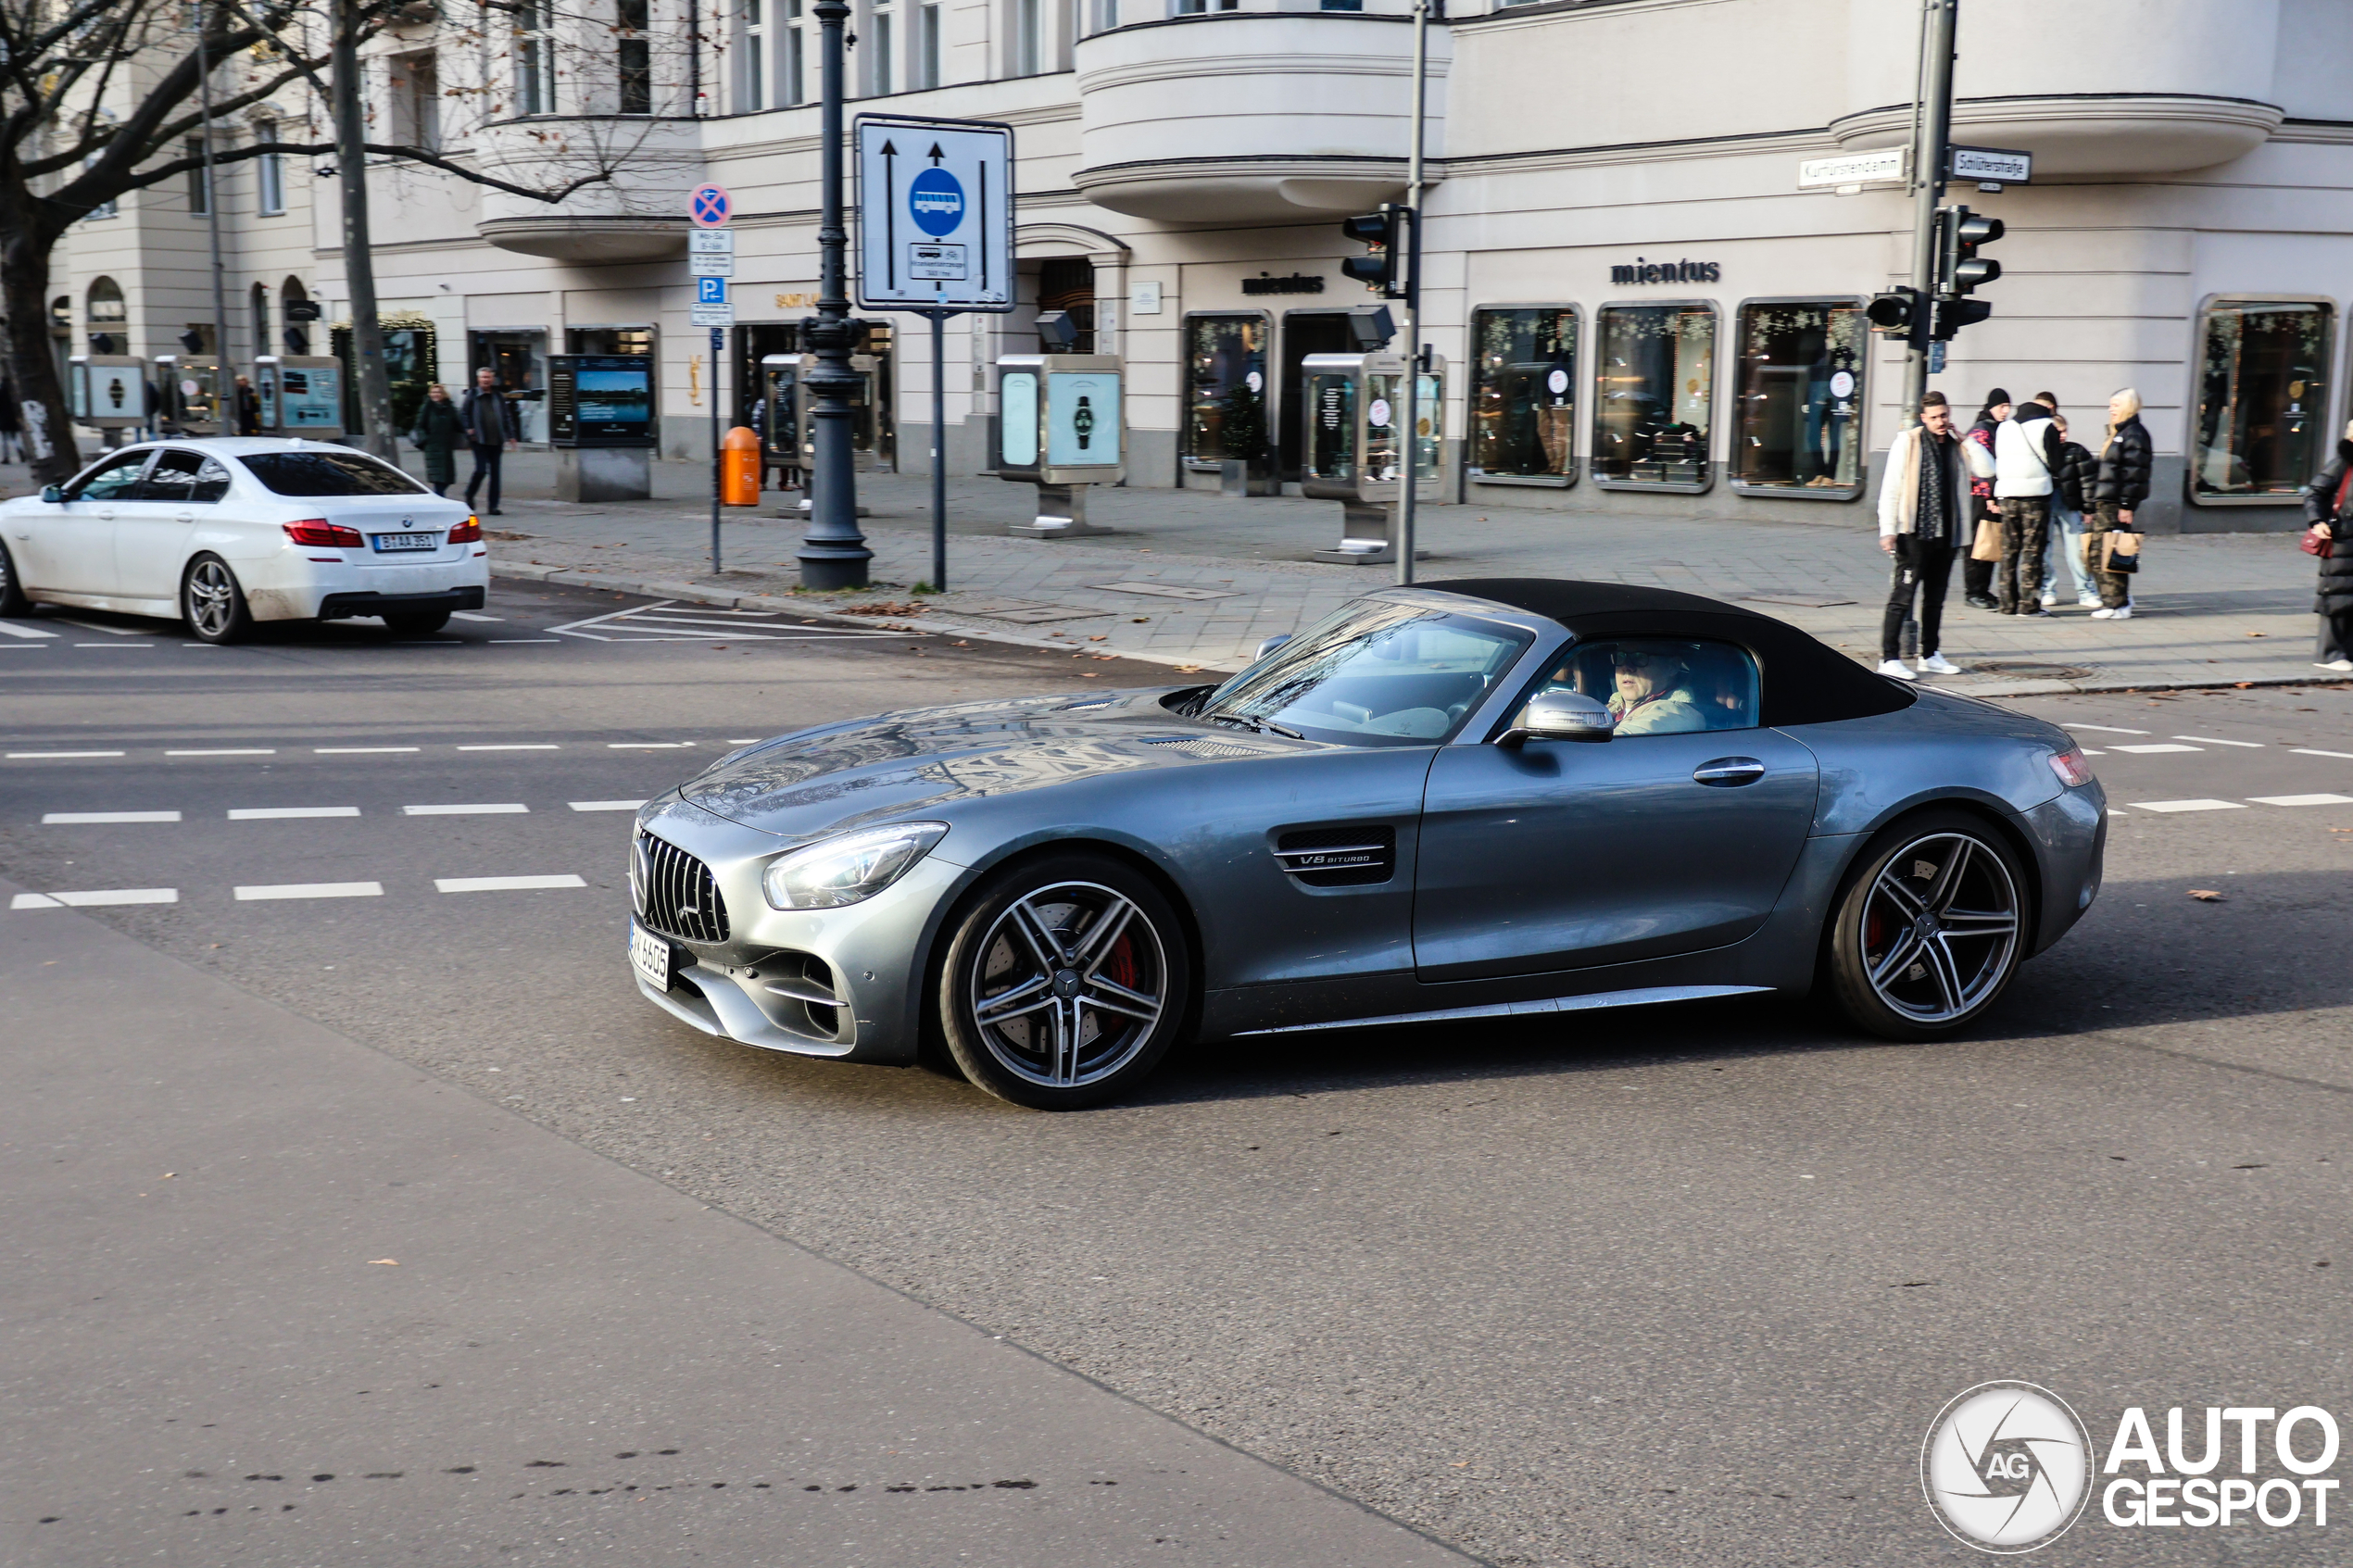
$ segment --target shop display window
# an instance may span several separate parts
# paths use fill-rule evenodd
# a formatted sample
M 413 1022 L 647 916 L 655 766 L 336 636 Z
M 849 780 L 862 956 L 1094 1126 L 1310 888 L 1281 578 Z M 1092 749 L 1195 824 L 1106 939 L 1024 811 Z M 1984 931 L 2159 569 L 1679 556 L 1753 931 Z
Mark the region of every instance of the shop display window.
M 2327 377 L 2332 353 L 2334 307 L 2324 302 L 2269 302 L 2220 300 L 2203 311 L 2196 420 L 2190 461 L 2193 498 L 2201 501 L 2284 498 L 2295 495 L 2322 465 L 2332 447 L 2326 419 L 2329 402 Z
M 1214 464 L 1239 458 L 1256 467 L 1265 463 L 1266 449 L 1265 404 L 1269 324 L 1265 315 L 1255 313 L 1189 316 L 1186 324 L 1187 369 L 1187 425 L 1184 455 L 1189 460 Z
M 1707 303 L 1604 307 L 1597 314 L 1595 400 L 1592 465 L 1597 483 L 1698 491 L 1708 486 L 1717 311 Z
M 1859 300 L 1754 301 L 1740 307 L 1730 477 L 1743 487 L 1793 490 L 1843 499 L 1860 494 L 1863 486 L 1862 415 L 1867 329 Z
M 1469 470 L 1472 480 L 1510 479 L 1568 484 L 1575 480 L 1573 436 L 1576 401 L 1579 314 L 1572 306 L 1490 307 L 1474 312 L 1472 327 L 1472 384 L 1470 390 Z

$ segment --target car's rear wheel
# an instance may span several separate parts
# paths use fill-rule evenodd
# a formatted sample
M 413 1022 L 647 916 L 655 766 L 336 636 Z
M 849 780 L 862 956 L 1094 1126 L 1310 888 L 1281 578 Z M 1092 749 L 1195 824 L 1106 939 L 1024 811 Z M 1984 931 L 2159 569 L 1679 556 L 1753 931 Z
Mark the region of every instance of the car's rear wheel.
M 440 631 L 447 624 L 452 612 L 442 611 L 386 615 L 383 618 L 388 630 L 396 635 L 410 636 L 428 634 Z
M 1012 867 L 985 884 L 957 923 L 941 973 L 938 1007 L 949 1048 L 960 1071 L 978 1087 L 1013 1103 L 1041 1110 L 1074 1110 L 1102 1103 L 1129 1089 L 1156 1068 L 1186 1025 L 1191 987 L 1190 953 L 1176 912 L 1150 881 L 1115 859 L 1065 852 Z
M 12 558 L 4 543 L 0 543 L 0 617 L 21 617 L 31 613 L 31 604 L 24 594 L 17 574 Z
M 241 640 L 251 633 L 252 620 L 246 599 L 233 571 L 220 558 L 207 554 L 194 558 L 184 574 L 181 596 L 182 618 L 194 636 L 206 643 L 225 644 Z
M 1992 827 L 1962 811 L 1939 811 L 1911 818 L 1882 832 L 1868 848 L 1834 914 L 1828 962 L 1832 997 L 1847 1019 L 1865 1031 L 1893 1040 L 1922 1040 L 1952 1034 L 1982 1014 L 2000 997 L 2025 954 L 2028 911 L 2025 874 L 2011 848 Z

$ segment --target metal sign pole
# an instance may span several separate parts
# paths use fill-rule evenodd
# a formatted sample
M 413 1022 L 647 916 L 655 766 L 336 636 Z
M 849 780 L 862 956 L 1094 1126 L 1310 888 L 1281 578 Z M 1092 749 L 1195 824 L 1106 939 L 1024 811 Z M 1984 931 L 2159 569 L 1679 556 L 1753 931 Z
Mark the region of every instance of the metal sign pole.
M 711 550 L 712 575 L 718 576 L 722 570 L 722 551 L 721 532 L 724 458 L 720 410 L 720 359 L 723 353 L 724 328 L 710 328 L 711 367 L 707 393 L 710 400 L 711 453 Z
M 933 562 L 931 586 L 937 592 L 947 588 L 947 513 L 944 458 L 944 323 L 954 312 L 941 307 L 926 312 L 931 320 L 931 479 L 933 515 Z
M 1914 308 L 1934 318 L 1932 297 L 1936 276 L 1934 239 L 1937 206 L 1943 193 L 1950 135 L 1957 0 L 1927 0 L 1922 27 L 1919 98 L 1915 116 L 1919 130 L 1912 150 L 1912 177 L 1915 203 L 1913 270 Z M 1899 420 L 1905 429 L 1918 422 L 1919 404 L 1931 373 L 1930 346 L 1923 336 L 1916 336 L 1906 354 L 1905 395 Z
M 1401 585 L 1414 583 L 1416 522 L 1420 354 L 1419 281 L 1421 206 L 1423 198 L 1423 152 L 1425 134 L 1427 44 L 1430 0 L 1417 0 L 1414 10 L 1413 98 L 1407 200 L 1409 247 L 1405 305 L 1405 370 L 1403 391 L 1402 465 L 1403 483 L 1398 505 L 1397 581 Z

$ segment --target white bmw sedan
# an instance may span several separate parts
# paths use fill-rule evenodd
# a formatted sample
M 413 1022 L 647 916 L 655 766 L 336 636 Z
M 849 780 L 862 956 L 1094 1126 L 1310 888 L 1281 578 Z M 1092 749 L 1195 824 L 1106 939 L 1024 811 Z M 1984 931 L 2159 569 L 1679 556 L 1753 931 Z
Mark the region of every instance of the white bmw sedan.
M 400 470 L 350 447 L 298 439 L 233 437 L 146 442 L 106 454 L 69 482 L 0 506 L 0 615 L 23 614 L 36 602 L 184 620 L 195 637 L 224 643 L 245 636 L 255 621 L 378 616 L 396 633 L 414 634 L 439 630 L 454 611 L 483 607 L 489 573 L 480 523 L 462 502 L 439 497 Z

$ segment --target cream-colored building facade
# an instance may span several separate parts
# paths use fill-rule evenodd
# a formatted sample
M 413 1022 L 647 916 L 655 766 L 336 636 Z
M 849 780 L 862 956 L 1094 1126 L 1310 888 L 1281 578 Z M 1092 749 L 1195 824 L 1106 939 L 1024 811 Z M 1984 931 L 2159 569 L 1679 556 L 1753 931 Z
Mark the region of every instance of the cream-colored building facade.
M 1868 332 L 1860 306 L 1909 275 L 1912 208 L 1900 189 L 1800 190 L 1799 163 L 1907 140 L 1920 16 L 1893 0 L 1459 0 L 1430 31 L 1423 324 L 1447 371 L 1445 496 L 1490 508 L 1713 516 L 1866 521 L 1873 462 L 1899 426 L 1900 355 Z M 1346 346 L 1342 313 L 1367 296 L 1340 274 L 1341 219 L 1403 194 L 1415 31 L 1402 0 L 855 0 L 851 111 L 998 120 L 1016 132 L 1022 310 L 947 326 L 947 450 L 957 470 L 985 468 L 995 357 L 1034 350 L 1037 310 L 1067 307 L 1128 365 L 1129 484 L 1216 488 L 1239 470 L 1265 489 L 1298 471 L 1301 354 Z M 1961 0 L 1956 140 L 2034 154 L 2032 183 L 1950 195 L 2006 222 L 1993 320 L 1961 333 L 1935 383 L 1969 414 L 1988 388 L 2052 393 L 2095 447 L 2110 391 L 2137 387 L 2160 458 L 2151 523 L 2196 531 L 2282 526 L 2349 414 L 2346 308 L 2353 304 L 2353 0 Z M 619 0 L 621 30 L 547 14 L 576 44 L 567 56 L 425 20 L 371 47 L 372 122 L 408 141 L 436 113 L 448 155 L 537 186 L 607 157 L 617 172 L 552 206 L 392 160 L 370 169 L 377 292 L 385 317 L 432 328 L 432 372 L 454 386 L 483 363 L 528 386 L 550 352 L 653 352 L 663 452 L 703 456 L 712 399 L 733 425 L 763 355 L 791 351 L 816 294 L 817 27 L 805 0 L 700 0 L 700 32 L 678 0 Z M 191 189 L 148 192 L 72 230 L 54 279 L 61 343 L 106 331 L 149 355 L 211 316 L 204 226 Z M 332 323 L 346 314 L 334 181 L 296 159 L 224 168 L 215 189 L 227 250 L 229 358 L 283 347 L 284 302 L 307 295 Z M 689 326 L 685 194 L 707 178 L 735 195 L 736 327 L 714 368 L 704 331 Z M 930 327 L 916 318 L 859 312 L 893 329 L 880 339 L 874 462 L 919 469 L 927 448 Z M 319 106 L 289 101 L 246 116 L 321 127 Z

